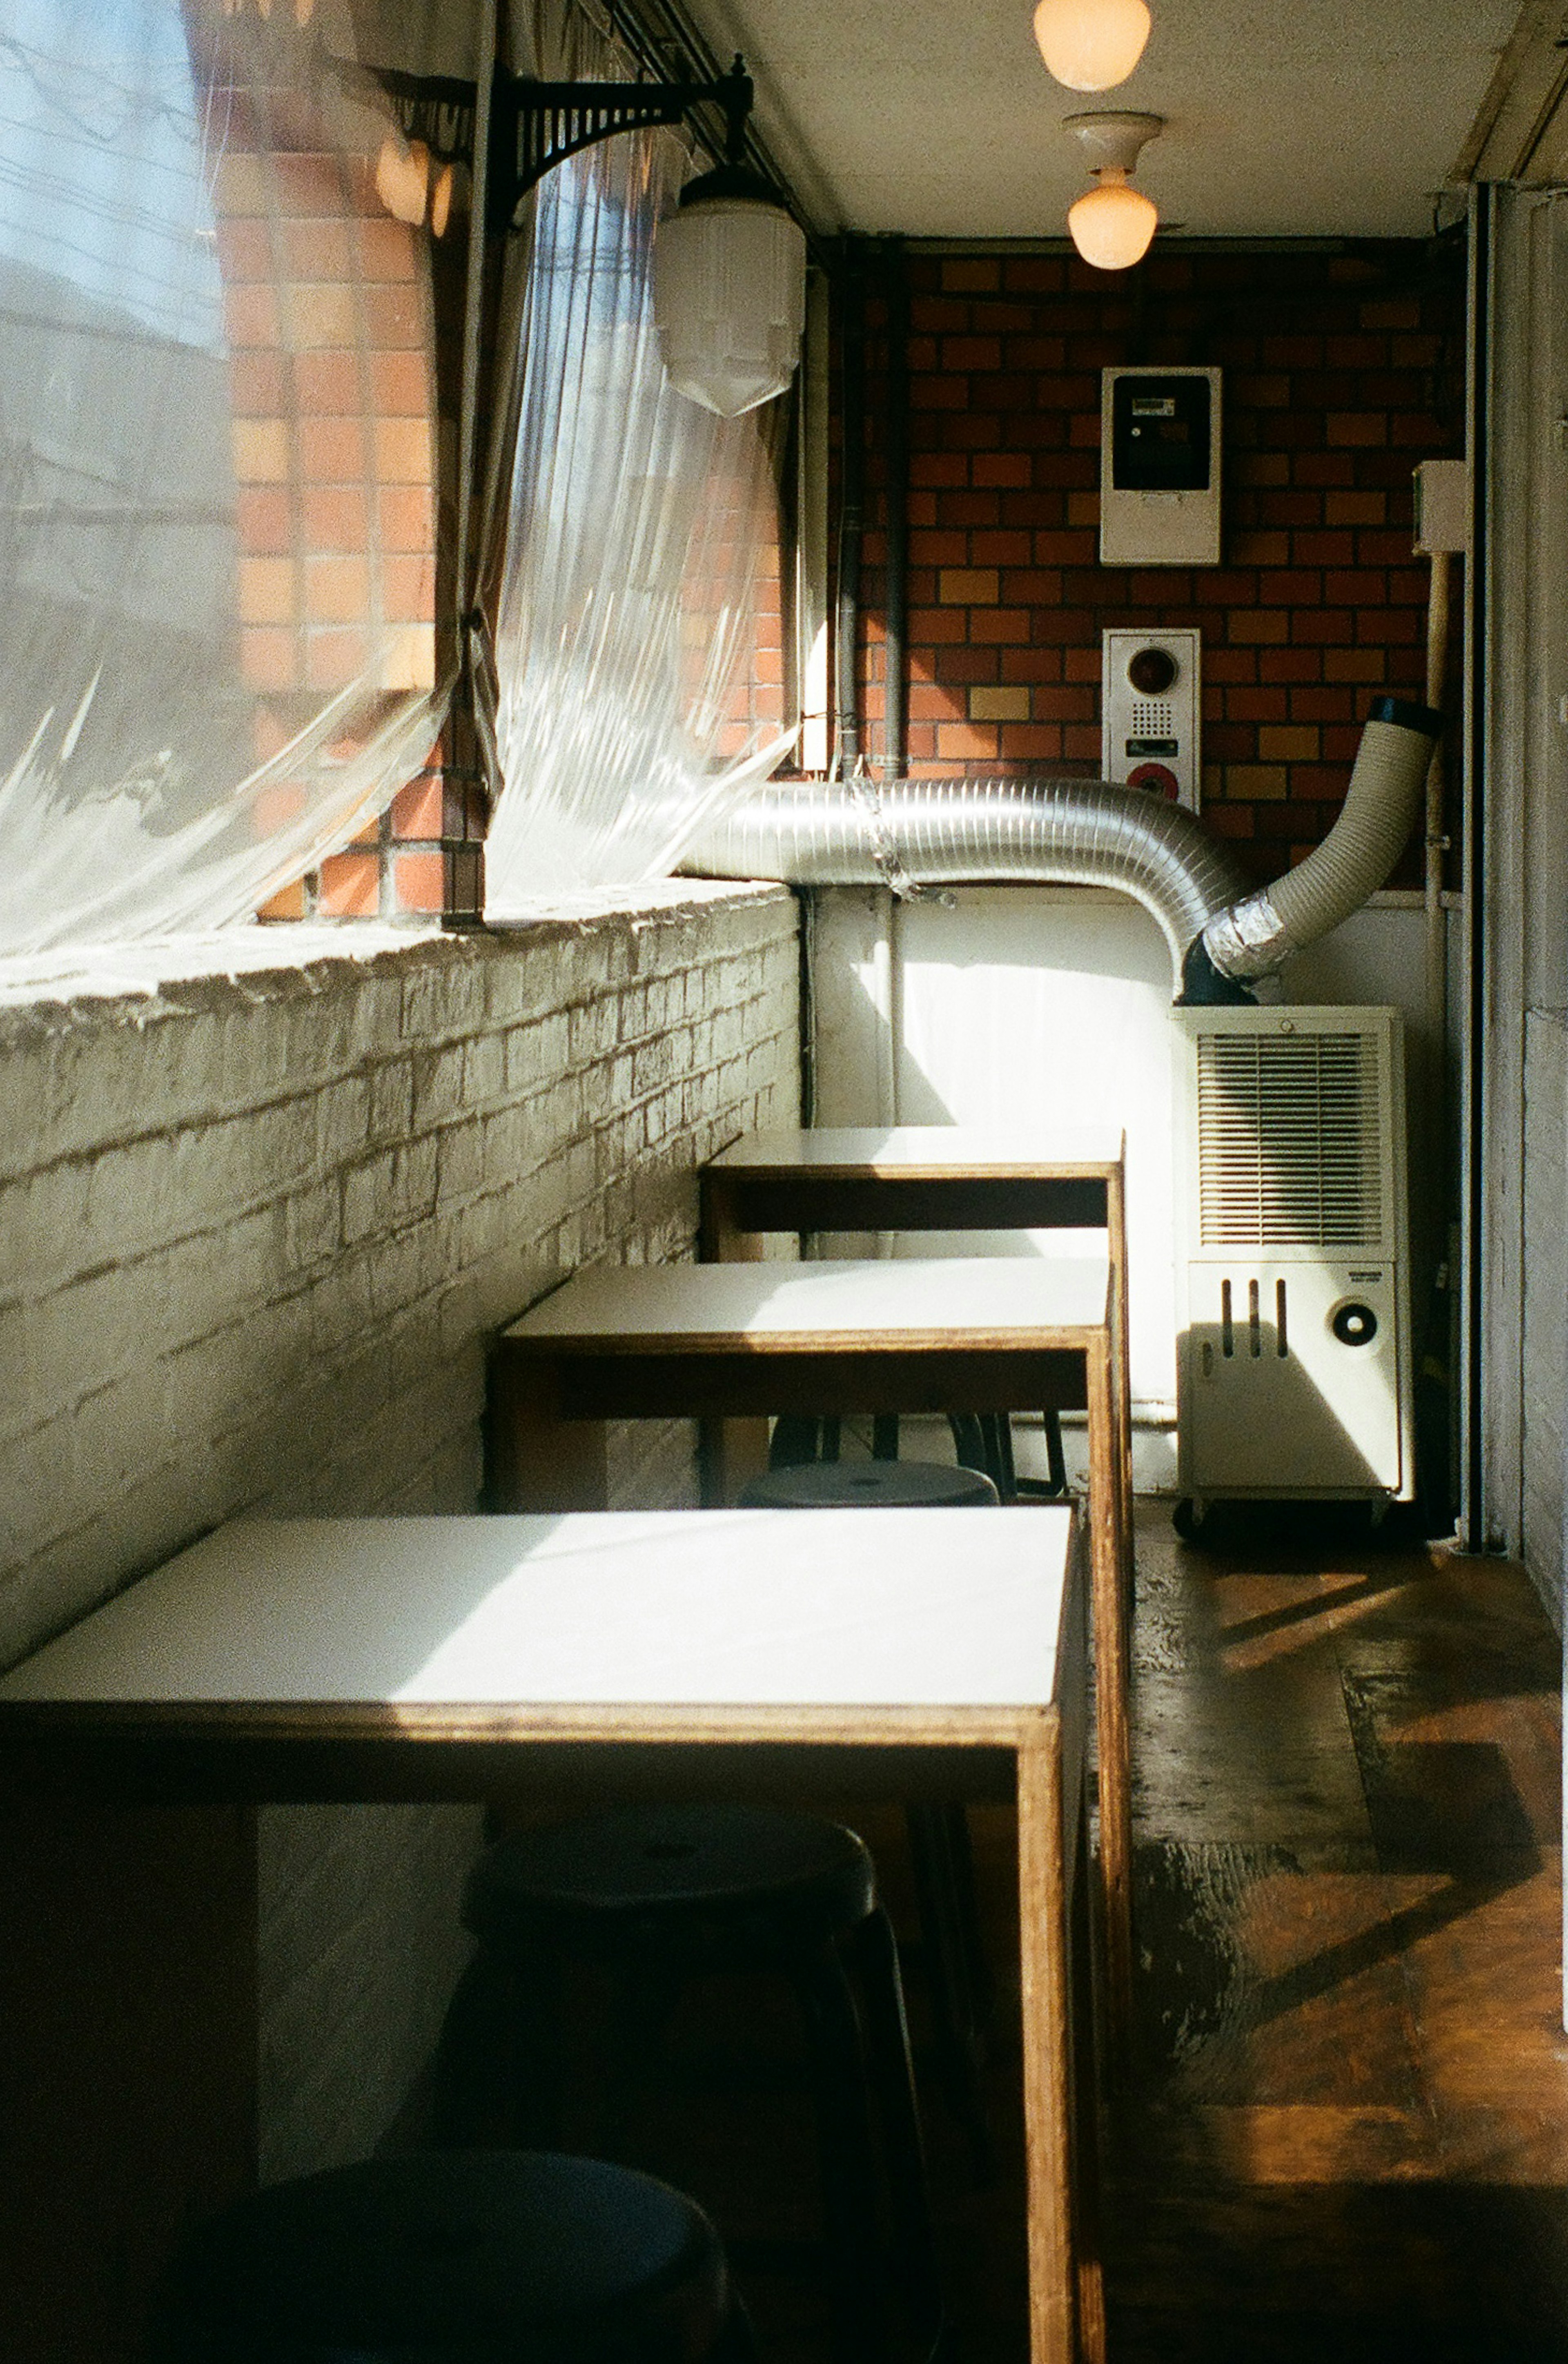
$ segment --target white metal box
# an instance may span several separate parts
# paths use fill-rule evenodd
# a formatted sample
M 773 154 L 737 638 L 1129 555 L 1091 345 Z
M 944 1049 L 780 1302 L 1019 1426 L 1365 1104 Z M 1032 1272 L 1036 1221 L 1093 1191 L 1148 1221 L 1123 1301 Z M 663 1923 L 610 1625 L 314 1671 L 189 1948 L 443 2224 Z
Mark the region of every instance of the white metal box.
M 1309 1007 L 1178 1009 L 1177 1112 L 1179 1210 L 1178 1466 L 1180 1489 L 1195 1502 L 1228 1497 L 1411 1499 L 1414 1489 L 1405 1105 L 1401 1014 L 1392 1008 Z
M 1108 368 L 1102 373 L 1102 429 L 1100 560 L 1106 565 L 1218 565 L 1220 547 L 1221 372 L 1208 368 L 1171 367 L 1162 369 Z
M 1113 629 L 1103 633 L 1102 702 L 1102 775 L 1106 779 L 1141 787 L 1196 811 L 1199 806 L 1201 687 L 1199 632 L 1195 630 L 1141 631 Z

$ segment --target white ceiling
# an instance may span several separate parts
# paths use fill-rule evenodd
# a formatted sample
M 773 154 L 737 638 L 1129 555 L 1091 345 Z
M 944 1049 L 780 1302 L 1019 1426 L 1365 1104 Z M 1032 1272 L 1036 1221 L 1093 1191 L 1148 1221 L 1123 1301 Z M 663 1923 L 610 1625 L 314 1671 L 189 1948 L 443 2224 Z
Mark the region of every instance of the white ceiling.
M 1136 73 L 1115 92 L 1091 98 L 1065 91 L 1046 73 L 1032 39 L 1030 0 L 686 0 L 717 50 L 743 50 L 759 87 L 758 125 L 819 227 L 941 237 L 1061 236 L 1067 205 L 1088 184 L 1062 118 L 1078 108 L 1139 108 L 1166 117 L 1166 130 L 1144 153 L 1138 178 L 1166 220 L 1193 235 L 1418 235 L 1429 227 L 1433 195 L 1446 182 L 1512 28 L 1518 0 L 1151 0 L 1155 28 Z

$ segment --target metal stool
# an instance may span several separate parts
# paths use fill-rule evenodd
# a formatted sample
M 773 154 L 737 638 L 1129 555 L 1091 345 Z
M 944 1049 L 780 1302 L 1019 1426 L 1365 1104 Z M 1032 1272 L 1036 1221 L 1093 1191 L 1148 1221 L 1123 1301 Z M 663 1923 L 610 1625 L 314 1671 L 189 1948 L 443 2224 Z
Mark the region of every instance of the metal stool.
M 934 2013 L 939 2058 L 949 2103 L 966 2132 L 976 2177 L 985 2182 L 994 2171 L 994 2147 L 982 2076 L 992 2021 L 992 1982 L 981 1929 L 967 1813 L 962 1803 L 909 1803 L 905 1812 Z M 889 1459 L 817 1461 L 771 1470 L 750 1482 L 738 1496 L 738 1506 L 760 1509 L 971 1507 L 996 1504 L 999 1491 L 991 1478 L 972 1467 Z
M 1009 1502 L 1023 1495 L 1051 1499 L 1064 1497 L 1068 1489 L 1059 1414 L 1049 1409 L 1042 1414 L 1048 1468 L 1046 1480 L 1020 1479 L 1016 1475 L 1010 1419 L 1006 1413 L 947 1415 L 959 1466 L 988 1477 L 1000 1500 Z M 788 1414 L 774 1421 L 768 1461 L 772 1471 L 816 1463 L 836 1464 L 840 1459 L 841 1424 L 839 1419 Z M 873 1458 L 880 1463 L 898 1461 L 899 1415 L 877 1414 L 873 1421 Z
M 189 2238 L 165 2281 L 149 2352 L 152 2364 L 748 2364 L 755 2352 L 746 2318 L 730 2293 L 725 2253 L 710 2221 L 691 2199 L 651 2178 L 596 2160 L 543 2153 L 467 2151 L 374 2160 L 270 2187 L 243 2201 Z
M 876 1895 L 871 1856 L 856 1834 L 819 1817 L 722 1804 L 614 1810 L 505 1838 L 485 1852 L 470 1876 L 462 1916 L 488 1957 L 511 1973 L 519 2028 L 541 2028 L 517 2101 L 521 2113 L 550 2119 L 559 2104 L 550 1993 L 564 1964 L 587 1961 L 608 1968 L 619 1997 L 617 2087 L 623 2096 L 651 2073 L 676 1993 L 690 1978 L 713 1971 L 769 1971 L 787 1979 L 805 2020 L 816 2105 L 824 2208 L 836 2286 L 835 2344 L 847 2364 L 887 2355 L 891 2264 L 924 2343 L 935 2349 L 943 2331 L 923 2156 L 895 1940 Z M 893 2258 L 881 2233 L 880 2148 L 894 2232 Z

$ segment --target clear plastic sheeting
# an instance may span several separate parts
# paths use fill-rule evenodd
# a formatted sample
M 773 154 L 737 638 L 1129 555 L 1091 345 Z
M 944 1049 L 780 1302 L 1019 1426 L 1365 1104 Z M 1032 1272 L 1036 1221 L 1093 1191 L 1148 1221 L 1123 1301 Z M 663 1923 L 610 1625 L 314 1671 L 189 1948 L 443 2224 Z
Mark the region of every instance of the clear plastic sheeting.
M 731 420 L 714 417 L 669 385 L 655 343 L 651 286 L 653 228 L 686 173 L 687 158 L 669 134 L 622 136 L 559 166 L 539 186 L 522 335 L 523 379 L 495 647 L 497 751 L 504 784 L 487 842 L 488 914 L 494 920 L 536 906 L 539 896 L 646 880 L 671 873 L 695 834 L 779 762 L 794 737 L 754 729 L 745 719 L 745 694 L 756 642 L 761 565 L 779 532 L 773 452 L 777 405 Z
M 433 662 L 433 355 L 426 230 L 410 223 L 406 187 L 419 168 L 359 56 L 344 0 L 6 0 L 0 37 L 0 953 L 167 934 L 238 921 L 365 825 L 426 759 L 439 720 Z

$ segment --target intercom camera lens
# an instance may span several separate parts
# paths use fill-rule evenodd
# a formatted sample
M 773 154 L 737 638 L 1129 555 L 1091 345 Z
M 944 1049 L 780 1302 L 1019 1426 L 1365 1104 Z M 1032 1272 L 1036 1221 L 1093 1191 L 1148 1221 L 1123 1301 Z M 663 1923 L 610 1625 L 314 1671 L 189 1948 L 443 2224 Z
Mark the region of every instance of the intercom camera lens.
M 1161 695 L 1169 689 L 1176 677 L 1178 668 L 1175 658 L 1166 650 L 1156 647 L 1146 647 L 1138 651 L 1129 661 L 1128 670 L 1129 679 L 1135 689 L 1147 696 Z
M 1352 1301 L 1340 1306 L 1333 1314 L 1330 1325 L 1335 1337 L 1347 1345 L 1358 1346 L 1369 1344 L 1375 1337 L 1378 1328 L 1377 1315 L 1365 1302 Z

